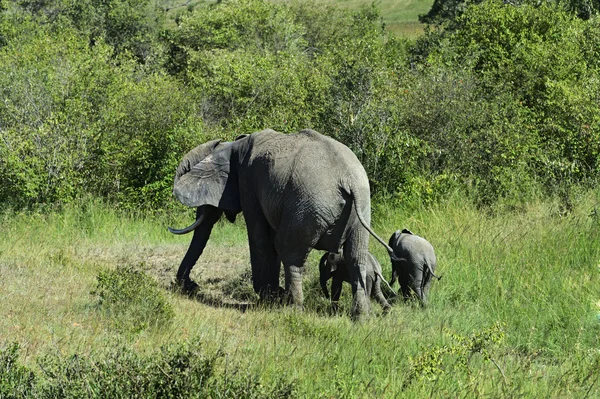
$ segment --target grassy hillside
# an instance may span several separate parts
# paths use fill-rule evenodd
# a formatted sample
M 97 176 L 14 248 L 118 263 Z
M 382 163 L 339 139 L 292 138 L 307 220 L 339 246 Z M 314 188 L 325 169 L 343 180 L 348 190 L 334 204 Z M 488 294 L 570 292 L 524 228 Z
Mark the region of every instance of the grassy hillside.
M 395 229 L 405 227 L 429 239 L 436 249 L 442 280 L 433 284 L 430 305 L 426 310 L 410 304 L 396 303 L 390 315 L 382 318 L 378 305 L 373 301 L 373 318 L 361 325 L 353 324 L 348 317 L 349 286 L 345 286 L 343 315 L 331 316 L 317 286 L 317 251 L 313 252 L 304 282 L 306 303 L 303 313 L 284 308 L 254 308 L 248 275 L 249 266 L 244 223 L 218 225 L 192 276 L 203 286 L 197 298 L 186 298 L 167 289 L 191 237 L 169 235 L 166 224 L 184 225 L 192 215 L 187 213 L 176 219 L 123 216 L 100 204 L 70 208 L 61 213 L 4 215 L 0 224 L 0 275 L 3 281 L 0 293 L 0 320 L 1 344 L 0 362 L 7 372 L 0 389 L 16 389 L 45 398 L 51 386 L 62 392 L 60 397 L 98 397 L 98 392 L 148 392 L 142 382 L 158 363 L 158 373 L 174 390 L 190 379 L 182 353 L 157 349 L 168 344 L 191 350 L 195 359 L 215 358 L 209 371 L 213 373 L 212 397 L 236 397 L 235 387 L 244 386 L 248 397 L 547 397 L 594 397 L 600 394 L 597 344 L 600 331 L 598 297 L 600 246 L 600 191 L 579 197 L 571 214 L 562 217 L 553 202 L 534 204 L 520 214 L 489 216 L 456 199 L 432 208 L 410 211 L 380 205 L 373 226 L 386 239 Z M 125 266 L 144 273 L 157 286 L 145 285 L 136 295 L 123 276 L 100 288 L 99 277 Z M 390 265 L 382 248 L 372 240 L 371 248 L 389 276 Z M 15 377 L 23 366 L 37 377 L 35 384 Z M 15 363 L 7 360 L 11 341 L 22 345 Z M 154 359 L 146 369 L 143 362 L 124 349 Z M 142 320 L 137 328 L 127 328 L 128 322 Z M 114 357 L 124 358 L 115 372 Z M 112 289 L 112 307 L 106 306 Z M 204 397 L 202 388 L 193 394 Z M 111 370 L 103 380 L 101 371 Z
M 422 25 L 418 21 L 418 15 L 427 13 L 433 4 L 433 0 L 382 0 L 374 2 L 380 11 L 387 28 L 392 31 L 403 36 L 411 37 L 421 33 L 423 29 Z M 333 3 L 343 7 L 354 9 L 370 4 L 373 2 L 362 0 L 325 0 L 324 3 Z
M 418 22 L 418 15 L 427 13 L 433 4 L 433 0 L 379 0 L 374 3 L 380 11 L 387 29 L 405 37 L 413 37 L 419 34 L 423 31 L 423 25 Z M 366 0 L 324 0 L 318 2 L 324 4 L 335 4 L 341 7 L 351 9 L 357 9 L 364 6 L 368 6 L 374 2 Z M 190 3 L 170 1 L 167 7 L 171 8 L 175 11 L 182 9 L 181 5 L 212 4 L 216 2 L 213 0 L 202 0 L 198 1 L 191 1 Z M 276 3 L 289 2 L 289 0 L 272 0 Z

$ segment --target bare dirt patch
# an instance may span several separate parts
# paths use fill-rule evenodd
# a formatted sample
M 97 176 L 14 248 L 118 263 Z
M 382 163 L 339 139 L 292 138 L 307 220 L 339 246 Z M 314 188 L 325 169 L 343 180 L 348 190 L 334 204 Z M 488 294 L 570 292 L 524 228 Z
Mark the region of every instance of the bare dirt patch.
M 254 303 L 257 299 L 251 285 L 251 277 L 248 251 L 246 246 L 231 246 L 217 247 L 209 244 L 202 255 L 198 260 L 191 274 L 192 279 L 198 283 L 199 288 L 191 297 L 197 300 L 216 306 L 237 307 L 244 308 Z M 96 247 L 78 250 L 77 256 L 86 261 L 92 261 L 112 267 L 131 265 L 154 277 L 162 288 L 172 290 L 174 286 L 174 278 L 181 261 L 187 250 L 187 245 L 177 244 L 162 244 L 160 245 L 129 245 L 108 248 Z

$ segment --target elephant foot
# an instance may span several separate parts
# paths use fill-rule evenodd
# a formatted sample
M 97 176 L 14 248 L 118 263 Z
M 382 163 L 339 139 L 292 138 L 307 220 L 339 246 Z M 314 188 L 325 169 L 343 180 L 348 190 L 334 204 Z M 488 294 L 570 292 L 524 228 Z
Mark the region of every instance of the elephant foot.
M 366 321 L 369 317 L 369 303 L 364 294 L 358 293 L 353 300 L 351 315 L 351 319 L 356 322 L 361 322 Z
M 284 297 L 284 303 L 288 306 L 292 307 L 294 309 L 299 310 L 303 310 L 303 301 L 298 300 L 298 295 L 294 296 L 290 291 L 286 291 Z
M 175 291 L 184 295 L 193 295 L 197 291 L 199 287 L 197 283 L 190 279 L 185 279 L 179 280 L 175 279 L 171 284 L 171 290 Z
M 339 304 L 337 301 L 332 301 L 331 304 L 331 313 L 334 315 L 338 315 L 340 311 Z
M 285 291 L 283 287 L 279 286 L 276 288 L 272 288 L 271 285 L 259 290 L 259 303 L 268 304 L 279 304 L 279 305 L 283 303 Z

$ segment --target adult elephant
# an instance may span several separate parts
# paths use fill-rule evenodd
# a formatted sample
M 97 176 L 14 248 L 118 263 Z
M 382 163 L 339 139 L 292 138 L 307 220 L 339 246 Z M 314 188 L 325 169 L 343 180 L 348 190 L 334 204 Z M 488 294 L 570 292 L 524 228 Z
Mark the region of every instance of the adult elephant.
M 343 250 L 352 286 L 353 298 L 352 314 L 356 319 L 368 314 L 369 301 L 366 295 L 366 276 L 369 259 L 368 242 L 370 233 L 393 255 L 391 248 L 370 229 L 370 191 L 366 172 L 352 151 L 337 141 L 311 130 L 304 130 L 295 134 L 284 134 L 268 129 L 227 142 L 214 140 L 197 147 L 184 156 L 177 170 L 174 183 L 174 195 L 185 205 L 198 208 L 196 221 L 186 229 L 170 231 L 183 234 L 195 230 L 194 237 L 177 275 L 179 282 L 185 286 L 193 285 L 188 275 L 207 242 L 211 229 L 223 212 L 232 221 L 237 213 L 242 212 L 246 222 L 249 242 L 254 290 L 263 297 L 279 289 L 280 263 L 284 265 L 286 294 L 291 305 L 301 306 L 303 301 L 302 274 L 309 253 L 313 248 L 337 253 Z

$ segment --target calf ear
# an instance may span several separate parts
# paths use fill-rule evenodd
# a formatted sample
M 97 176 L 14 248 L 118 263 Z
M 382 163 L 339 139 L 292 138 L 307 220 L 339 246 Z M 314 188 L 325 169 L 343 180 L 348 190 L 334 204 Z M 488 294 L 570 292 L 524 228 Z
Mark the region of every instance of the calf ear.
M 392 249 L 394 248 L 395 244 L 400 233 L 400 232 L 398 229 L 397 231 L 393 233 L 390 237 L 388 244 Z

